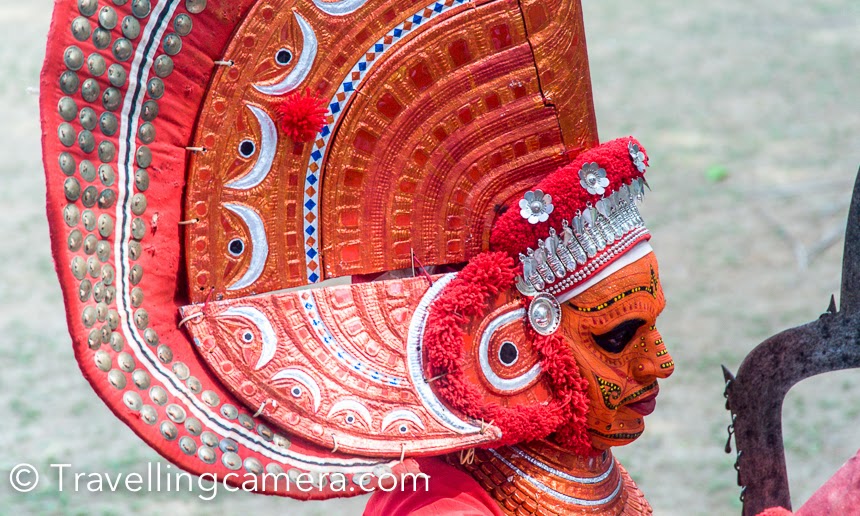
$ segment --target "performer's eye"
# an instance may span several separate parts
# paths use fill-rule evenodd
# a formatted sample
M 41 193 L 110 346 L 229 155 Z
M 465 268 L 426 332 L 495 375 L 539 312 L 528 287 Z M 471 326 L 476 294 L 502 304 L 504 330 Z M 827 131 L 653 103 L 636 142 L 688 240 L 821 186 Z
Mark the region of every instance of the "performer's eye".
M 632 339 L 639 329 L 646 322 L 640 319 L 633 319 L 621 323 L 608 332 L 600 335 L 592 335 L 598 346 L 611 353 L 619 353 L 624 350 L 627 345 Z

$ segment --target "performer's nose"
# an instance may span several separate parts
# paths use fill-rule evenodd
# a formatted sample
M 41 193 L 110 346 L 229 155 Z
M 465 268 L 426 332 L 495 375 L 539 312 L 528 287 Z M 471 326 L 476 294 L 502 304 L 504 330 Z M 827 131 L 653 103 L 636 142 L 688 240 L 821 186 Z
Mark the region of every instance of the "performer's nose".
M 645 341 L 651 341 L 643 347 L 641 355 L 632 361 L 632 375 L 639 383 L 649 383 L 656 379 L 661 379 L 669 377 L 674 371 L 674 361 L 665 346 L 662 338 L 656 330 L 650 334 Z

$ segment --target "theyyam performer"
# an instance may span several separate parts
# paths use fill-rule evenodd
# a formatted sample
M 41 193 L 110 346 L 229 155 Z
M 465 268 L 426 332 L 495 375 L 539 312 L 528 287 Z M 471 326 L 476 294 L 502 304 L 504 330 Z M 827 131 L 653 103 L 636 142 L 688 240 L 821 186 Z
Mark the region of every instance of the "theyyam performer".
M 311 500 L 360 495 L 375 490 L 365 514 L 644 514 L 652 510 L 610 449 L 637 439 L 654 407 L 659 384 L 675 367 L 654 324 L 664 305 L 658 268 L 638 206 L 646 192 L 647 151 L 631 136 L 598 143 L 579 0 L 334 0 L 57 0 L 41 80 L 41 108 L 52 246 L 77 361 L 103 402 L 150 446 L 182 469 L 268 494 Z M 430 475 L 426 487 L 384 490 L 404 475 Z

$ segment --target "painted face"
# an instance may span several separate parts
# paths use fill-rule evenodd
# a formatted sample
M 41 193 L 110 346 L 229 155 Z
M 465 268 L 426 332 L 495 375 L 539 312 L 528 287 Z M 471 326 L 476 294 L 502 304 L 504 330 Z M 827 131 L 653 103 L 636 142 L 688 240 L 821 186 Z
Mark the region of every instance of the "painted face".
M 625 267 L 562 305 L 564 334 L 572 344 L 572 350 L 584 377 L 589 381 L 588 395 L 590 403 L 588 418 L 588 429 L 594 448 L 601 450 L 630 443 L 644 431 L 644 418 L 655 409 L 658 386 L 657 380 L 671 376 L 675 366 L 655 326 L 656 319 L 666 304 L 659 282 L 657 263 L 652 253 Z

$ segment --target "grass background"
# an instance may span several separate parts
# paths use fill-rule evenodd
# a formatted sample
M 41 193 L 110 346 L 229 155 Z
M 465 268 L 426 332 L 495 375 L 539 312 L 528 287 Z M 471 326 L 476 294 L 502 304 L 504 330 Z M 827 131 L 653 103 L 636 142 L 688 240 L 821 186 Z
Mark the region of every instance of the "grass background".
M 732 456 L 723 453 L 729 416 L 723 408 L 721 362 L 734 370 L 751 347 L 777 331 L 812 320 L 825 310 L 831 293 L 838 293 L 844 223 L 854 175 L 860 160 L 860 37 L 860 5 L 854 0 L 725 0 L 718 2 L 583 0 L 599 129 L 603 140 L 634 133 L 648 148 L 653 162 L 649 177 L 653 190 L 644 207 L 669 304 L 658 324 L 677 364 L 676 374 L 662 384 L 660 401 L 641 440 L 616 452 L 643 489 L 658 515 L 738 514 L 740 507 Z M 194 493 L 80 493 L 60 492 L 48 477 L 30 494 L 17 494 L 7 485 L 8 471 L 18 462 L 29 462 L 47 472 L 50 462 L 72 462 L 76 471 L 119 473 L 145 470 L 148 462 L 161 460 L 116 419 L 89 388 L 74 362 L 49 250 L 39 138 L 37 97 L 27 90 L 36 87 L 52 5 L 50 0 L 0 2 L 0 119 L 4 124 L 0 141 L 0 212 L 3 242 L 0 251 L 0 514 L 202 514 L 221 513 L 358 514 L 363 506 L 363 499 L 306 504 L 242 493 L 222 493 L 212 502 L 202 502 Z M 789 472 L 796 507 L 858 448 L 860 373 L 854 370 L 809 380 L 790 392 L 784 411 Z

